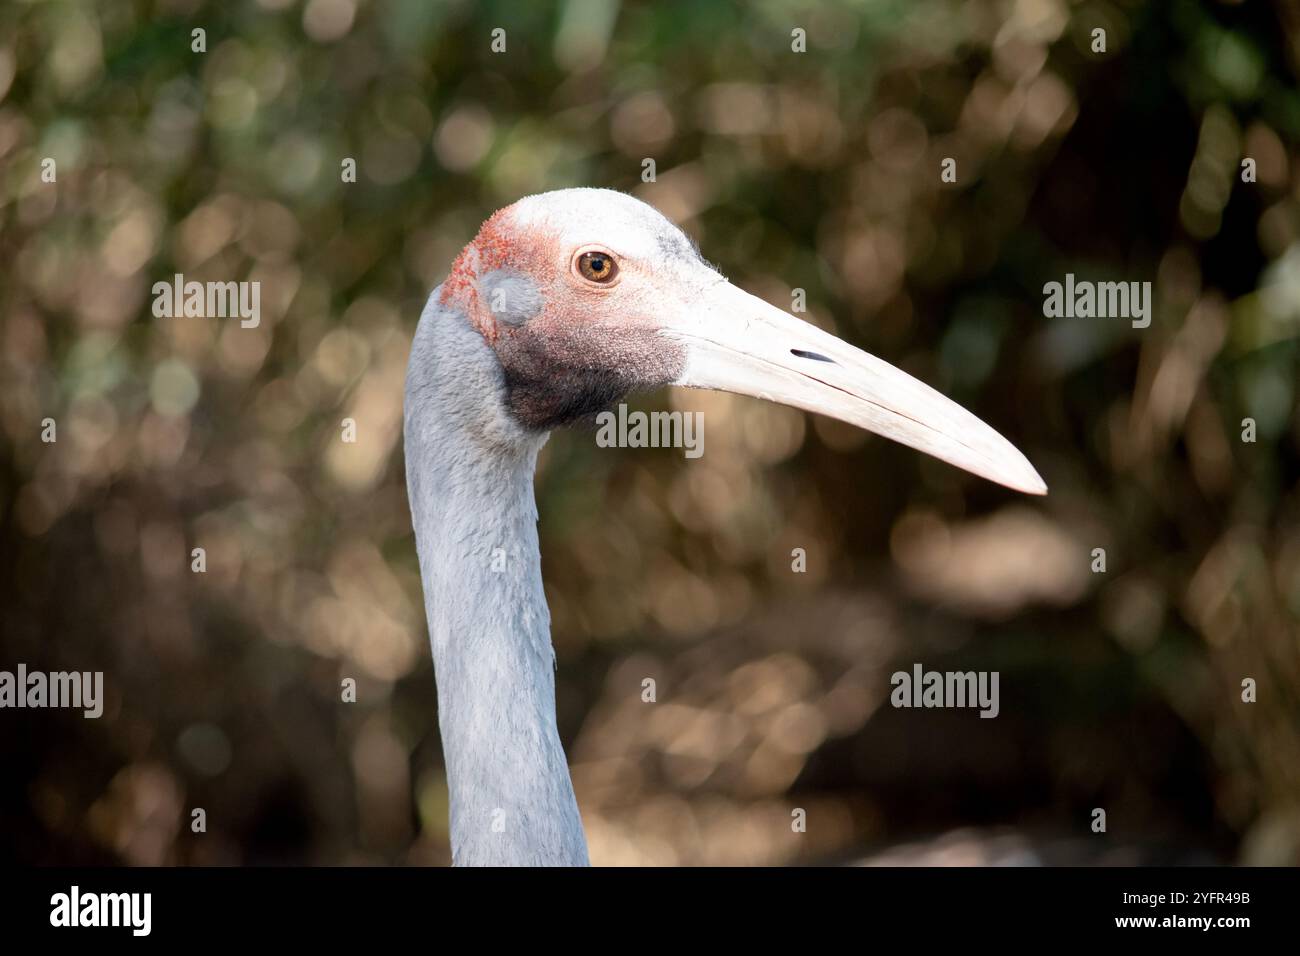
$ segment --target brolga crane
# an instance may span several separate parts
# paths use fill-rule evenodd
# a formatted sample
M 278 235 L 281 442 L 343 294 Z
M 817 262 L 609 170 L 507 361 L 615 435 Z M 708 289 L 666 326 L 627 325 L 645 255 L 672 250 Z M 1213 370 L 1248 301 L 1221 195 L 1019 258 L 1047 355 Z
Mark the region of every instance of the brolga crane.
M 567 189 L 524 198 L 489 218 L 427 302 L 415 333 L 405 387 L 404 430 L 407 480 L 438 690 L 438 710 L 449 792 L 452 859 L 456 865 L 586 865 L 589 853 L 555 715 L 555 660 L 541 574 L 533 477 L 537 456 L 551 429 L 588 418 L 633 391 L 675 385 L 731 391 L 833 417 L 893 439 L 1020 492 L 1043 495 L 1047 487 L 1026 458 L 995 430 L 915 378 L 734 286 L 703 259 L 687 236 L 652 207 L 623 193 L 596 189 Z

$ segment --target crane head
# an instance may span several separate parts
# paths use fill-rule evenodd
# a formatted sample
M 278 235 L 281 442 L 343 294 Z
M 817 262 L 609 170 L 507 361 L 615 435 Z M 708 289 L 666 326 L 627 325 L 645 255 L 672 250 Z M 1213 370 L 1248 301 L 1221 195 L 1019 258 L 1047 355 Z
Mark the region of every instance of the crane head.
M 494 350 L 503 369 L 507 409 L 524 428 L 544 430 L 590 416 L 633 391 L 673 385 L 722 390 L 757 397 L 836 418 L 917 449 L 973 473 L 1027 494 L 1044 494 L 1047 486 L 1023 454 L 992 428 L 918 379 L 736 287 L 705 261 L 689 238 L 654 208 L 621 192 L 595 189 L 568 189 L 527 197 L 493 215 L 457 259 L 439 294 L 443 304 L 464 314 Z

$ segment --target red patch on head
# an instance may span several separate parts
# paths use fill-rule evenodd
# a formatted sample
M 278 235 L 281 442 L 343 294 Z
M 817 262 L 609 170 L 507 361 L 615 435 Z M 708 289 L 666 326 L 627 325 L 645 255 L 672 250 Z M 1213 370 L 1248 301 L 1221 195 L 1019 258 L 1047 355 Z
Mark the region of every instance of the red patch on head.
M 519 230 L 509 206 L 496 212 L 484 222 L 474 240 L 464 248 L 454 261 L 439 298 L 440 303 L 457 305 L 461 309 L 489 343 L 494 343 L 500 330 L 492 309 L 482 304 L 478 286 L 479 278 L 505 266 L 530 273 L 541 287 L 553 269 L 544 254 L 548 238 L 538 229 Z

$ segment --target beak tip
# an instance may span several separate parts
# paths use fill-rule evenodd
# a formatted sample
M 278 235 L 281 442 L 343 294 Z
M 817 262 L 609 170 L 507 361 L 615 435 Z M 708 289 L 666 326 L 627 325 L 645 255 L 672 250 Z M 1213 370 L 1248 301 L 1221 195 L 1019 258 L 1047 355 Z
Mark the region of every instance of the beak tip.
M 1022 483 L 1015 486 L 1015 489 L 1027 494 L 1039 496 L 1046 496 L 1048 493 L 1048 487 L 1037 471 L 1030 466 L 1029 473 L 1032 476 Z

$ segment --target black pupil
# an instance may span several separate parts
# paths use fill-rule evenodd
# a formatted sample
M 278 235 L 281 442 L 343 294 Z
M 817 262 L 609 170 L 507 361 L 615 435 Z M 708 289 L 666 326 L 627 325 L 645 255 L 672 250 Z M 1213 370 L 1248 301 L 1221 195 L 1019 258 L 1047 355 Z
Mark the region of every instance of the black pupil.
M 590 268 L 597 273 L 603 273 L 606 269 L 606 260 L 598 256 L 593 256 L 590 260 Z

